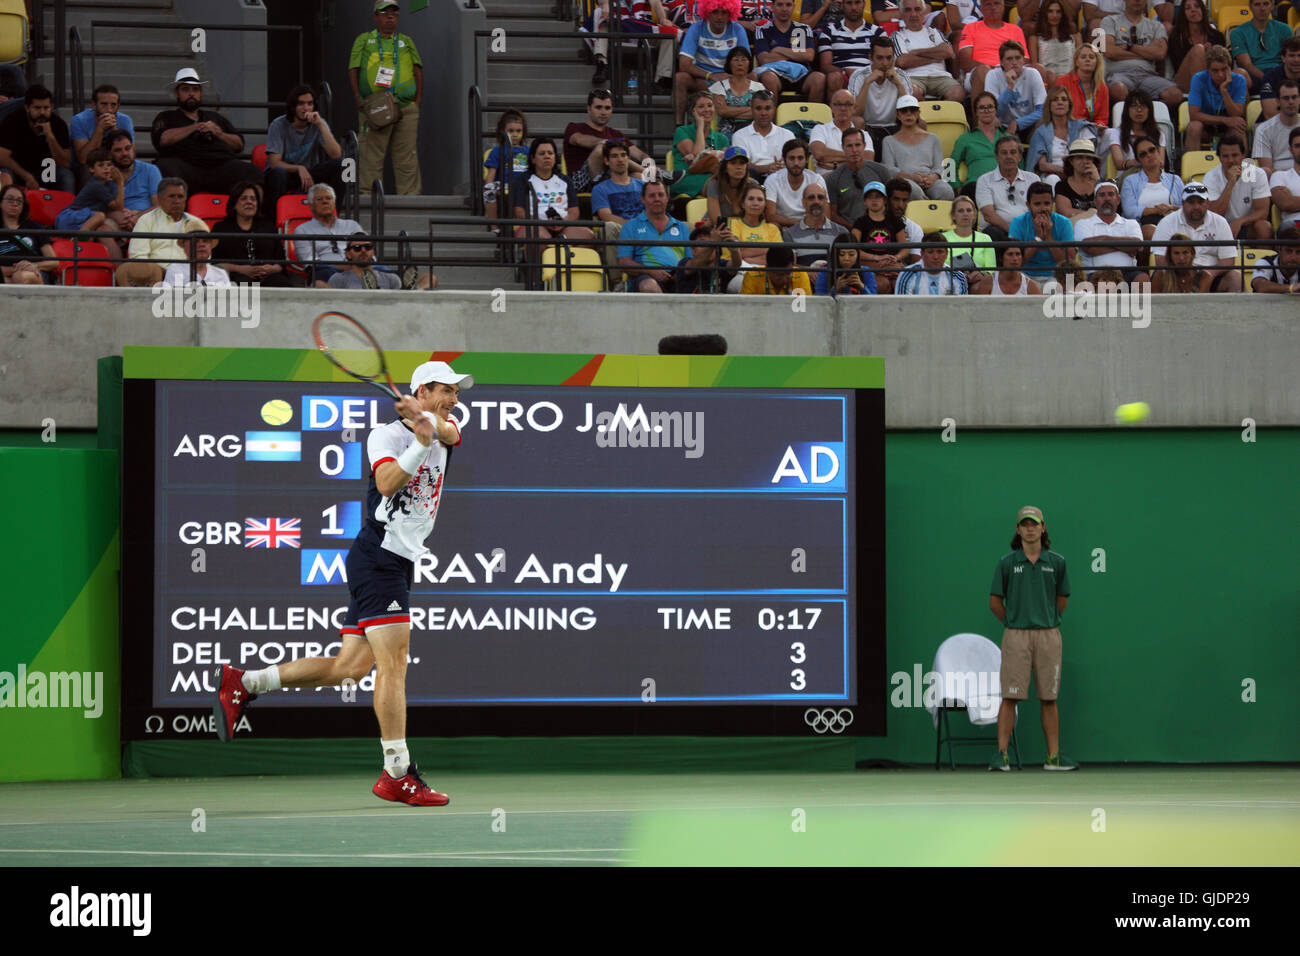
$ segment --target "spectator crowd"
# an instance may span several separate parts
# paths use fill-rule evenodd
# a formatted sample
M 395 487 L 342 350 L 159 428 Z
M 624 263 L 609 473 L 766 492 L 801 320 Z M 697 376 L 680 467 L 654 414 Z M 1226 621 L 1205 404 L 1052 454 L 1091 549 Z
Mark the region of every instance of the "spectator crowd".
M 522 110 L 505 110 L 484 163 L 484 200 L 496 234 L 600 249 L 613 287 L 646 292 L 1016 294 L 1069 275 L 1157 282 L 1184 271 L 1199 291 L 1242 291 L 1237 249 L 1291 238 L 1300 220 L 1300 40 L 1271 0 L 1249 0 L 1250 19 L 1216 26 L 1217 1 L 958 0 L 941 5 L 912 0 L 601 0 L 589 24 L 596 71 L 585 118 L 567 124 L 561 141 L 532 136 Z M 101 246 L 120 286 L 172 282 L 179 263 L 191 280 L 379 288 L 408 283 L 374 260 L 375 246 L 356 222 L 336 216 L 344 152 L 308 85 L 294 86 L 266 134 L 264 157 L 248 156 L 244 137 L 221 111 L 205 104 L 206 79 L 187 66 L 169 86 L 175 105 L 156 113 L 148 127 L 154 161 L 136 158 L 136 126 L 115 87 L 102 84 L 68 123 L 55 114 L 50 90 L 35 84 L 0 114 L 0 267 L 4 281 L 56 282 L 64 271 L 48 239 L 25 236 L 42 214 L 61 232 Z M 421 192 L 416 136 L 423 93 L 422 61 L 413 39 L 399 32 L 396 0 L 374 0 L 374 29 L 356 37 L 349 62 L 350 89 L 360 118 L 359 185 L 365 192 L 390 153 L 400 193 Z M 616 22 L 622 32 L 655 34 L 654 82 L 674 95 L 677 125 L 661 166 L 650 148 L 615 128 L 607 43 L 598 35 Z M 1296 256 L 1283 247 L 1268 264 L 1284 280 Z M 205 230 L 249 235 L 245 241 L 193 237 Z M 1258 267 L 1250 287 L 1282 287 Z M 538 263 L 541 245 L 530 242 L 527 263 Z M 295 230 L 289 243 L 265 237 Z

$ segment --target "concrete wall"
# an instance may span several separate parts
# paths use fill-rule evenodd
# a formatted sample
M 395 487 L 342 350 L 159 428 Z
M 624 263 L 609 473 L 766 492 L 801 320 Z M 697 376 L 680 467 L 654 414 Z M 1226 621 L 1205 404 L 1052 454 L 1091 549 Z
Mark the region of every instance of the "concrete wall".
M 424 96 L 420 113 L 419 150 L 424 193 L 435 195 L 463 194 L 468 188 L 469 113 L 466 99 L 474 78 L 474 31 L 486 29 L 486 13 L 481 4 L 472 10 L 466 7 L 465 0 L 430 0 L 426 8 L 411 14 L 404 4 L 396 29 L 412 38 L 423 62 Z M 373 3 L 337 0 L 330 6 L 328 28 L 324 33 L 325 76 L 335 92 L 334 126 L 337 131 L 358 130 L 358 116 L 353 102 L 347 67 L 353 43 L 359 34 L 375 29 Z M 393 193 L 391 174 L 385 180 L 385 191 Z
M 887 425 L 893 428 L 936 428 L 949 417 L 963 427 L 1108 427 L 1116 404 L 1143 399 L 1153 406 L 1152 426 L 1238 426 L 1248 416 L 1262 426 L 1300 426 L 1300 389 L 1293 384 L 1300 364 L 1300 311 L 1294 298 L 1282 296 L 1156 296 L 1150 328 L 1133 328 L 1130 319 L 1045 318 L 1042 298 L 899 299 L 803 300 L 806 312 L 794 313 L 791 300 L 538 293 L 445 292 L 360 292 L 327 294 L 297 290 L 263 290 L 257 327 L 242 329 L 240 319 L 155 318 L 147 290 L 0 286 L 0 427 L 35 428 L 48 416 L 64 427 L 95 427 L 95 361 L 127 344 L 309 348 L 311 320 L 325 308 L 341 308 L 364 320 L 387 349 L 653 354 L 662 335 L 707 332 L 725 335 L 733 355 L 880 355 L 886 357 Z

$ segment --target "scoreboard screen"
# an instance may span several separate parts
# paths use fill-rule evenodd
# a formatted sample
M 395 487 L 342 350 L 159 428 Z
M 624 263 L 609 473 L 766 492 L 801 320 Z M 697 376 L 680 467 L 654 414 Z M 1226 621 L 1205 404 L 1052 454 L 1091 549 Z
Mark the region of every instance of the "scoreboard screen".
M 451 453 L 429 551 L 415 562 L 406 689 L 410 735 L 705 734 L 883 734 L 883 388 L 514 385 L 477 373 L 473 354 L 456 357 L 456 370 L 477 375 L 454 413 L 464 440 Z M 216 663 L 248 669 L 337 654 L 348 595 L 346 555 L 367 520 L 368 433 L 396 418 L 393 405 L 373 390 L 352 382 L 148 379 L 127 377 L 124 393 L 124 738 L 190 736 L 211 711 Z M 274 691 L 250 707 L 236 736 L 372 736 L 373 671 L 354 685 Z

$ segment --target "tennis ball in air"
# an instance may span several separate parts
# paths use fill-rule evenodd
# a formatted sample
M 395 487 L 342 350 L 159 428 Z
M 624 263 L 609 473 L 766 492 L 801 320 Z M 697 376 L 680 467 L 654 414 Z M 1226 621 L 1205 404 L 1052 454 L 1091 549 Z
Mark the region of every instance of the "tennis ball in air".
M 289 403 L 283 400 L 277 399 L 266 402 L 261 409 L 261 416 L 268 425 L 278 426 L 287 423 L 292 417 L 292 408 Z
M 1136 402 L 1119 405 L 1115 414 L 1116 421 L 1121 424 L 1134 424 L 1146 420 L 1150 415 L 1150 406 L 1145 402 Z

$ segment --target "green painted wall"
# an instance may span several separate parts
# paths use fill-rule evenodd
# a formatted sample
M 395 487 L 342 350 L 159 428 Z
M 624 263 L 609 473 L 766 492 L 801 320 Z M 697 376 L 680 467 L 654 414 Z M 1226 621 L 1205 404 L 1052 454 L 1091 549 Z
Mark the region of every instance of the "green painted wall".
M 1079 761 L 1235 762 L 1300 760 L 1300 739 L 1291 702 L 1300 697 L 1300 594 L 1296 583 L 1294 477 L 1300 470 L 1300 430 L 1265 430 L 1250 444 L 1235 430 L 1158 431 L 1138 428 L 1101 431 L 958 432 L 957 442 L 941 442 L 938 431 L 887 436 L 887 674 L 929 669 L 937 645 L 953 632 L 972 631 L 1000 640 L 1001 628 L 986 607 L 995 562 L 1007 549 L 1018 507 L 1031 503 L 1043 508 L 1053 547 L 1068 560 L 1073 592 L 1063 625 L 1062 750 Z M 104 670 L 107 702 L 99 720 L 86 720 L 76 711 L 0 709 L 0 780 L 117 776 L 117 459 L 113 452 L 0 448 L 0 490 L 8 502 L 26 501 L 39 488 L 51 506 L 11 508 L 11 541 L 23 543 L 0 554 L 0 574 L 15 597 L 16 628 L 0 638 L 0 671 L 14 671 L 19 660 L 34 670 Z M 924 763 L 934 758 L 934 730 L 925 710 L 890 707 L 887 737 L 859 741 L 856 758 Z M 629 769 L 661 756 L 660 768 L 707 765 L 726 754 L 727 742 L 691 739 L 633 746 L 617 741 L 604 750 L 611 763 Z M 229 770 L 197 741 L 136 753 L 132 773 L 215 773 Z M 289 771 L 275 742 L 240 742 L 242 772 Z M 1044 751 L 1037 702 L 1033 697 L 1020 711 L 1025 760 L 1040 762 Z M 486 741 L 471 755 L 460 741 L 452 749 L 468 765 L 518 760 L 518 747 L 506 741 Z M 796 764 L 815 752 L 819 769 L 831 751 L 849 768 L 851 750 L 790 747 Z M 567 764 L 575 744 L 556 741 L 552 762 L 538 754 L 539 767 Z M 582 766 L 601 765 L 599 741 L 577 746 Z M 1255 702 L 1243 702 L 1243 681 L 1254 681 Z M 1095 548 L 1105 552 L 1105 572 L 1093 571 Z M 987 751 L 964 751 L 968 761 L 987 760 Z
M 76 779 L 120 776 L 118 613 L 118 455 L 112 451 L 60 449 L 56 444 L 36 448 L 0 448 L 0 500 L 5 501 L 7 547 L 0 549 L 0 580 L 4 581 L 9 625 L 0 634 L 0 696 L 13 703 L 12 688 L 4 690 L 5 674 L 15 682 L 19 665 L 42 674 L 77 672 L 101 675 L 102 699 L 99 717 L 86 717 L 86 708 L 0 706 L 0 780 Z
M 1053 547 L 1066 557 L 1073 591 L 1062 625 L 1063 659 L 1060 707 L 1063 752 L 1079 761 L 1294 761 L 1300 758 L 1300 741 L 1293 703 L 1300 691 L 1300 589 L 1297 585 L 1295 478 L 1300 469 L 1300 430 L 1263 430 L 1251 444 L 1236 430 L 1158 431 L 1136 428 L 1099 431 L 960 432 L 955 443 L 941 443 L 938 433 L 890 433 L 886 445 L 887 624 L 889 672 L 929 669 L 939 642 L 956 632 L 973 631 L 1000 642 L 1001 626 L 988 609 L 989 586 L 997 559 L 1008 550 L 1018 508 L 1029 503 L 1042 508 Z M 925 711 L 890 708 L 887 739 L 862 741 L 858 754 L 910 762 L 933 760 L 935 730 Z M 1033 697 L 1019 715 L 1023 752 L 1040 761 L 1044 748 L 1037 702 Z M 1105 549 L 1105 574 L 1091 571 L 1093 549 Z M 1256 703 L 1242 702 L 1245 679 L 1256 681 Z M 988 758 L 975 747 L 967 759 Z

